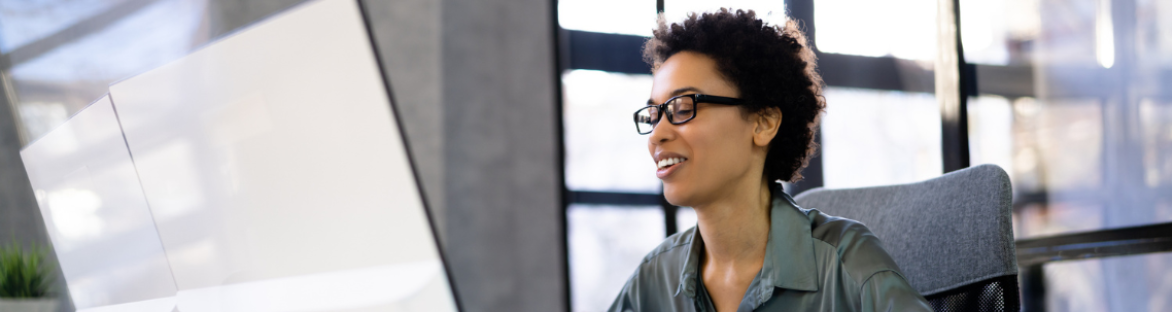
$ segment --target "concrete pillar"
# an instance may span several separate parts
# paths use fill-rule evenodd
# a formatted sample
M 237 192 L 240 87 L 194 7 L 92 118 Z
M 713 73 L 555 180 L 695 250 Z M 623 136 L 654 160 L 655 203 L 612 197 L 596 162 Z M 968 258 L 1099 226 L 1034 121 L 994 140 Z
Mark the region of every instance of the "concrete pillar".
M 378 52 L 383 62 L 385 76 L 389 78 L 392 88 L 392 96 L 406 135 L 414 163 L 441 241 L 445 239 L 445 231 L 444 146 L 445 127 L 443 121 L 441 39 L 440 0 L 407 0 L 395 1 L 363 0 L 370 22 Z
M 567 308 L 564 229 L 558 136 L 557 81 L 554 58 L 553 1 L 533 0 L 497 1 L 467 0 L 445 0 L 442 7 L 444 134 L 447 235 L 447 250 L 460 295 L 467 311 L 563 311 Z

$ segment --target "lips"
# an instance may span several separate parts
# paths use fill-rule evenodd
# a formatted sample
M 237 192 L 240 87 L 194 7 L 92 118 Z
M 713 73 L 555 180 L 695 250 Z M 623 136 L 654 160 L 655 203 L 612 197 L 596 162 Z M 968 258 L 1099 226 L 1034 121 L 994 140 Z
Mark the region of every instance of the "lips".
M 656 174 L 658 178 L 663 179 L 667 177 L 684 165 L 687 162 L 688 158 L 677 155 L 663 155 L 657 163 L 657 169 Z

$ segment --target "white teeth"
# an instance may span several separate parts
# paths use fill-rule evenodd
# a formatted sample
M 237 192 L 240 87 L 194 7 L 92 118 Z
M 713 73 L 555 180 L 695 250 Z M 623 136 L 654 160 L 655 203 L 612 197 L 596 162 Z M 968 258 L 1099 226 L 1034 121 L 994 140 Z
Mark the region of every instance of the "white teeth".
M 680 163 L 685 161 L 687 159 L 681 158 L 668 158 L 661 160 L 657 163 L 657 167 L 660 169 L 676 164 Z

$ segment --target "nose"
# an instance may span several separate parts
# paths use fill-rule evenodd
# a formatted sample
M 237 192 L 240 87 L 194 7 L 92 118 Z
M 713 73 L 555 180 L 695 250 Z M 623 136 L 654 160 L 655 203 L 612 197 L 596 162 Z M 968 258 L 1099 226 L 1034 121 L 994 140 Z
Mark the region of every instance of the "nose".
M 672 124 L 665 119 L 661 119 L 660 122 L 655 125 L 651 133 L 649 134 L 648 143 L 652 145 L 659 145 L 672 140 L 676 137 L 677 133 L 676 125 Z

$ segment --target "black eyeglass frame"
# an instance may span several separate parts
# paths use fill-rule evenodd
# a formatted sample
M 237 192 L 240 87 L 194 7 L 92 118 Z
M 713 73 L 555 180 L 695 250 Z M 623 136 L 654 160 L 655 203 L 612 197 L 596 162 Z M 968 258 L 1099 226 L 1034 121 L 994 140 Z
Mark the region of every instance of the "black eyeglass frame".
M 634 120 L 637 132 L 641 135 L 650 134 L 661 119 L 665 115 L 669 122 L 674 125 L 678 125 L 683 124 L 695 118 L 698 113 L 698 106 L 693 107 L 694 112 L 686 119 L 677 122 L 674 119 L 674 114 L 666 112 L 670 103 L 680 98 L 692 98 L 693 104 L 706 103 L 729 105 L 741 105 L 745 103 L 743 99 L 702 94 L 686 94 L 673 97 L 661 104 L 655 105 L 648 105 L 638 110 L 634 113 Z M 650 108 L 657 108 L 657 114 L 654 118 L 656 122 L 652 124 L 651 131 L 645 132 L 639 131 L 639 113 Z

